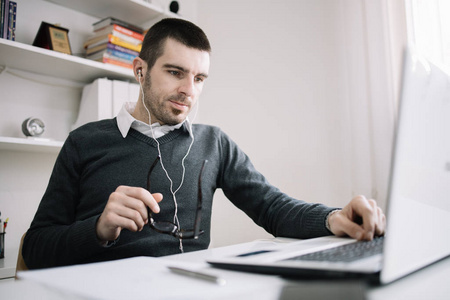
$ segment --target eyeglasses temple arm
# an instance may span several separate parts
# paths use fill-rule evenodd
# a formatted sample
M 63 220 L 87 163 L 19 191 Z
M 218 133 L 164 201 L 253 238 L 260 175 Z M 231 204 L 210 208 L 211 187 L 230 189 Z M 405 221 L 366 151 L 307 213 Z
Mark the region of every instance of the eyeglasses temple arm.
M 150 176 L 154 168 L 159 161 L 160 159 L 160 157 L 159 154 L 151 166 L 148 173 L 147 180 L 147 189 L 150 193 Z
M 202 176 L 205 165 L 208 161 L 204 160 L 199 176 L 198 185 L 198 197 L 196 214 L 195 218 L 194 231 L 194 239 L 197 239 L 200 233 L 200 227 L 202 211 L 202 186 L 201 184 L 202 180 Z
M 150 193 L 150 176 L 154 168 L 159 161 L 160 159 L 160 157 L 159 154 L 151 166 L 148 173 L 147 180 L 147 189 Z M 151 218 L 151 211 L 149 207 L 147 206 L 148 217 Z

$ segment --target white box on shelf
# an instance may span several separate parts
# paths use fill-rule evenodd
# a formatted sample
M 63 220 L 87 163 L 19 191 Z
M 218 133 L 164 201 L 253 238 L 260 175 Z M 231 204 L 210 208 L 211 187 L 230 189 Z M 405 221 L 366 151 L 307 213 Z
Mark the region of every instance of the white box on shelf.
M 72 128 L 73 129 L 77 128 L 87 123 L 99 120 L 112 118 L 116 116 L 125 102 L 133 102 L 137 101 L 139 94 L 139 84 L 131 83 L 125 81 L 115 80 L 110 80 L 106 78 L 98 78 L 93 83 L 86 85 L 83 89 L 82 96 L 78 116 L 76 121 Z
M 105 78 L 98 78 L 93 83 L 86 85 L 83 89 L 81 101 L 78 116 L 76 121 L 72 128 L 73 129 L 80 127 L 80 126 L 93 121 L 104 119 L 111 118 L 112 114 L 112 81 Z

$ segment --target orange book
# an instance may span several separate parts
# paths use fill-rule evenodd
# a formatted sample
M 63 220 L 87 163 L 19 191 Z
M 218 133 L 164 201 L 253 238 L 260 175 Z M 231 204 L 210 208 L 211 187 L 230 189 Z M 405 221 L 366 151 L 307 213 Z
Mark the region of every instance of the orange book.
M 105 63 L 119 66 L 127 68 L 132 69 L 133 65 L 128 63 L 127 63 L 117 60 L 105 57 L 103 57 L 102 62 Z
M 125 48 L 133 50 L 133 51 L 140 52 L 140 51 L 142 47 L 142 43 L 135 45 L 137 44 L 132 44 L 118 37 L 111 34 L 108 34 L 110 35 L 100 37 L 97 39 L 91 39 L 87 41 L 84 45 L 84 48 L 91 48 L 95 47 L 99 45 L 107 44 L 108 42 Z
M 131 44 L 127 42 L 122 39 L 112 35 L 110 35 L 108 36 L 110 44 L 111 43 L 117 45 L 133 50 L 139 53 L 142 47 L 142 44 L 136 45 Z
M 144 35 L 135 31 L 126 28 L 122 26 L 115 24 L 110 25 L 99 30 L 95 31 L 95 36 L 100 36 L 109 34 L 113 34 L 114 36 L 114 32 L 122 33 L 123 34 L 141 41 L 143 41 L 144 37 Z

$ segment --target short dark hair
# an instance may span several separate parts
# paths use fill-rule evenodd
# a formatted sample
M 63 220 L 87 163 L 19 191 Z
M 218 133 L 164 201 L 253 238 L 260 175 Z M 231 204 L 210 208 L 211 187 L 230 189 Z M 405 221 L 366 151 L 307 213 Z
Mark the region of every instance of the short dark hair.
M 148 64 L 148 71 L 152 68 L 158 58 L 163 55 L 165 41 L 169 38 L 173 39 L 183 44 L 188 47 L 208 52 L 211 52 L 211 47 L 208 38 L 201 28 L 190 22 L 182 19 L 172 18 L 165 18 L 153 25 L 148 31 L 145 36 L 139 56 L 142 59 Z

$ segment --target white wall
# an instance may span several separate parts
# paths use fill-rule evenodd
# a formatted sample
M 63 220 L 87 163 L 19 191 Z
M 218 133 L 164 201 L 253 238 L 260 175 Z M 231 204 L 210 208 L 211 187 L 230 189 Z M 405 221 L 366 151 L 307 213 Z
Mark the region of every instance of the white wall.
M 212 44 L 211 70 L 200 103 L 199 122 L 218 125 L 236 141 L 270 182 L 295 198 L 335 206 L 344 206 L 355 194 L 377 194 L 373 187 L 372 153 L 370 137 L 372 124 L 363 121 L 372 118 L 369 100 L 370 87 L 375 81 L 379 86 L 385 84 L 382 72 L 370 80 L 368 53 L 370 49 L 368 31 L 377 34 L 381 44 L 386 38 L 385 28 L 369 28 L 367 17 L 371 12 L 367 1 L 293 0 L 276 1 L 264 0 L 237 0 L 217 1 L 199 0 L 197 23 L 204 29 Z M 212 246 L 220 246 L 269 236 L 239 211 L 219 192 L 215 198 L 213 214 Z M 383 162 L 381 176 L 387 181 L 389 158 Z M 392 128 L 391 111 L 385 111 L 387 129 Z M 388 149 L 393 132 L 387 132 L 385 136 Z M 362 122 L 364 126 L 355 132 L 355 127 Z M 384 62 L 384 55 L 373 61 Z M 377 1 L 375 6 L 382 7 L 383 1 Z M 355 165 L 355 155 L 361 163 Z M 382 11 L 373 15 L 382 15 L 386 11 Z
M 313 202 L 321 202 L 338 207 L 348 200 L 351 194 L 348 172 L 349 164 L 347 157 L 349 136 L 347 131 L 349 115 L 346 101 L 343 96 L 344 79 L 342 75 L 339 2 L 335 1 L 199 1 L 198 25 L 204 28 L 211 41 L 213 47 L 210 74 L 200 104 L 200 121 L 218 125 L 235 140 L 250 157 L 258 169 L 274 184 L 293 197 Z M 257 229 L 219 193 L 215 200 L 213 228 L 213 246 L 267 236 L 262 230 Z
M 81 95 L 81 85 L 75 82 L 70 82 L 53 77 L 43 76 L 13 69 L 7 68 L 0 73 L 0 90 L 2 91 L 0 103 L 0 136 L 24 137 L 21 128 L 22 121 L 32 116 L 42 119 L 46 125 L 46 131 L 42 137 L 58 140 L 64 140 L 69 132 L 71 124 L 75 121 Z M 0 209 L 2 213 L 2 219 L 10 218 L 7 230 L 6 241 L 6 253 L 7 257 L 16 256 L 21 236 L 28 228 L 47 185 L 57 154 L 53 153 L 39 153 L 16 151 L 0 150 Z M 17 0 L 18 6 L 16 40 L 21 43 L 32 44 L 41 22 L 58 23 L 63 27 L 69 28 L 69 39 L 74 54 L 82 52 L 82 42 L 92 33 L 91 25 L 96 19 L 48 2 L 37 0 Z

